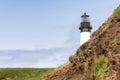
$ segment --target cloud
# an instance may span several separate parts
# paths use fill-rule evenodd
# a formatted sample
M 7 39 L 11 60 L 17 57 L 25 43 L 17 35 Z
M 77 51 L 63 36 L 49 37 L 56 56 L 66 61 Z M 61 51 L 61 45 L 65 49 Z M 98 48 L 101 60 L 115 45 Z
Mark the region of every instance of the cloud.
M 68 59 L 68 57 L 72 54 L 73 54 L 76 49 L 72 48 L 74 49 L 68 48 L 52 48 L 50 49 L 31 50 L 8 50 L 0 51 L 0 67 L 56 67 L 60 65 L 61 64 L 65 63 Z
M 67 61 L 68 61 L 69 56 L 75 53 L 77 49 L 78 47 L 79 49 L 79 31 L 78 27 L 80 26 L 73 26 L 73 27 L 69 33 L 68 39 L 65 41 L 63 46 L 58 48 L 43 49 L 31 50 L 1 50 L 0 53 L 0 67 L 56 67 L 66 62 Z

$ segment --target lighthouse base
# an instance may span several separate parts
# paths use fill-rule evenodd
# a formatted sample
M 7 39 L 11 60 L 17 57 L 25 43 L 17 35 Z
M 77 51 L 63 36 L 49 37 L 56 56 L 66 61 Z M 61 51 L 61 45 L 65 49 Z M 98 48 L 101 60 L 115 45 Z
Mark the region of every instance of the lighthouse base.
M 80 46 L 90 39 L 90 37 L 91 33 L 89 32 L 81 32 L 80 35 Z

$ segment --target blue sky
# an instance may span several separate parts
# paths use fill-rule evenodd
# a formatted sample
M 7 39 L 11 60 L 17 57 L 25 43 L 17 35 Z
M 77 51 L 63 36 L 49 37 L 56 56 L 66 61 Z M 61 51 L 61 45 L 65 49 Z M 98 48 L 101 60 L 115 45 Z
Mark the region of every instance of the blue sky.
M 95 31 L 112 13 L 115 8 L 120 4 L 120 0 L 0 0 L 0 63 L 0 67 L 55 67 L 67 61 L 69 56 L 75 52 L 79 46 L 79 32 L 78 28 L 81 20 L 80 16 L 85 12 L 90 15 L 91 24 L 93 27 L 93 31 Z

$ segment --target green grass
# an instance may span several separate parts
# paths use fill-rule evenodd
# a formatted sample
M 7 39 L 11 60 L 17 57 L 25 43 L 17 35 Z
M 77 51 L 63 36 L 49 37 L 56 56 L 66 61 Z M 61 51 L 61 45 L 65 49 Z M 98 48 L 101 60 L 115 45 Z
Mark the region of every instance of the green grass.
M 48 72 L 54 69 L 50 68 L 0 68 L 0 78 L 4 77 L 8 80 L 41 80 L 42 76 L 46 74 Z
M 120 4 L 114 11 L 113 15 L 120 15 Z
M 83 51 L 80 49 L 79 53 L 81 56 L 84 55 Z
M 117 50 L 118 48 L 118 47 L 116 45 L 111 48 L 111 49 L 114 54 Z
M 115 36 L 115 37 L 114 41 L 116 45 L 119 44 L 120 44 L 120 36 Z
M 104 77 L 107 70 L 108 72 L 108 58 L 103 55 L 100 55 L 99 58 L 95 59 L 94 63 L 92 65 L 92 71 L 95 77 L 95 80 L 104 80 Z

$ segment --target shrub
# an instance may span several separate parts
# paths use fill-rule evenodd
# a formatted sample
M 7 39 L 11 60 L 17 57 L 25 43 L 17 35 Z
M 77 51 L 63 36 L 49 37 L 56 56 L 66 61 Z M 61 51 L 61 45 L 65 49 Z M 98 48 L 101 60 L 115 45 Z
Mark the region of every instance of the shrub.
M 114 40 L 116 45 L 119 44 L 120 44 L 120 36 L 115 36 L 115 39 Z
M 83 51 L 80 49 L 79 53 L 81 54 L 79 55 L 84 55 Z
M 120 4 L 114 11 L 113 15 L 119 15 L 120 13 Z
M 99 58 L 95 59 L 92 65 L 92 71 L 95 77 L 95 80 L 104 80 L 104 78 L 105 74 L 108 69 L 108 58 L 106 57 L 103 56 L 105 55 L 100 55 Z
M 116 45 L 114 46 L 113 46 L 111 50 L 113 50 L 111 51 L 115 53 L 117 50 L 118 49 Z

